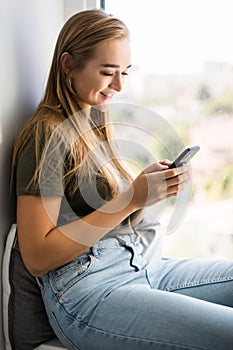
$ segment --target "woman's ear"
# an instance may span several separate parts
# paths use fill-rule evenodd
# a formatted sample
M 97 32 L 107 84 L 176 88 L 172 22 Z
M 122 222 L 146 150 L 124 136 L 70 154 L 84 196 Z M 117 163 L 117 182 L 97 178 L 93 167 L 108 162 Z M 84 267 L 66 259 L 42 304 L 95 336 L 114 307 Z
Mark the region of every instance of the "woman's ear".
M 60 62 L 61 62 L 62 69 L 65 74 L 68 75 L 73 67 L 73 59 L 69 52 L 64 52 L 61 56 Z

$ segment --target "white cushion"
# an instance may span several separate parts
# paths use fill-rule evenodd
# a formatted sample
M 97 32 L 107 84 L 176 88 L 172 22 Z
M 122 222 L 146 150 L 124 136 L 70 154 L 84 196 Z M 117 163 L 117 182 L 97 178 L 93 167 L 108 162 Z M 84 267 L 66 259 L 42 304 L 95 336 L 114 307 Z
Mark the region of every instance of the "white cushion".
M 62 350 L 66 349 L 60 342 L 58 339 L 53 339 L 55 340 L 52 340 L 40 345 L 40 346 L 33 350 Z
M 15 240 L 16 234 L 16 224 L 12 224 L 10 231 L 7 238 L 3 257 L 2 274 L 3 296 L 3 324 L 5 343 L 6 350 L 11 350 L 11 346 L 9 338 L 8 325 L 8 307 L 11 290 L 9 279 L 9 266 L 11 251 L 12 248 Z

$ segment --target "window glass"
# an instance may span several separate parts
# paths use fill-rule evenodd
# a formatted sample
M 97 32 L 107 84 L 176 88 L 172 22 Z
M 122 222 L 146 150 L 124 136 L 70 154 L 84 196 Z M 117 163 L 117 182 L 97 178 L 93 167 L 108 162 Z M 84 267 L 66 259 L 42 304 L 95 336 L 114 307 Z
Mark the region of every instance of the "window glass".
M 164 254 L 177 256 L 210 257 L 233 257 L 233 106 L 233 56 L 232 43 L 233 23 L 232 19 L 233 5 L 232 0 L 149 0 L 143 1 L 115 0 L 105 0 L 105 10 L 125 21 L 131 31 L 132 62 L 133 65 L 123 93 L 120 99 L 155 111 L 177 131 L 184 145 L 198 144 L 201 148 L 200 152 L 192 159 L 192 196 L 188 210 L 182 222 L 173 234 L 165 235 L 164 241 Z M 157 148 L 155 151 L 161 158 L 168 155 Z M 166 211 L 161 217 L 161 222 L 166 223 Z M 172 208 L 172 200 L 168 206 Z

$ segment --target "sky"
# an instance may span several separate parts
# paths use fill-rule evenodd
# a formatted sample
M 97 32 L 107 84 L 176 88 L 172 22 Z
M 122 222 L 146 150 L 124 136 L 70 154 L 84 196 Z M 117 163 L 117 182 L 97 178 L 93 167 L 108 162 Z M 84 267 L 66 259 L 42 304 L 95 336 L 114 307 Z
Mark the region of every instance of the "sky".
M 131 43 L 133 58 L 133 65 L 140 66 L 143 71 L 167 74 L 174 73 L 195 73 L 201 71 L 203 67 L 203 63 L 208 61 L 217 62 L 226 62 L 233 66 L 233 47 L 232 43 L 233 29 L 233 0 L 105 0 L 106 12 L 110 13 L 123 20 L 129 28 L 131 33 Z

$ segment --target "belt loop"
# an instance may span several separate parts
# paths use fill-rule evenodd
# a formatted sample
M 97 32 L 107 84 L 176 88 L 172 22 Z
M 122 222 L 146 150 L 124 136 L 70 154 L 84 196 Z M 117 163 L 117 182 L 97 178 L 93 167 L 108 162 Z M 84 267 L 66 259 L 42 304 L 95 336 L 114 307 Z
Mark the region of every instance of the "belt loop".
M 92 255 L 96 257 L 99 255 L 98 248 L 99 247 L 92 246 L 90 249 Z
M 117 238 L 117 239 L 119 242 L 121 246 L 125 246 L 127 242 L 118 235 Z

